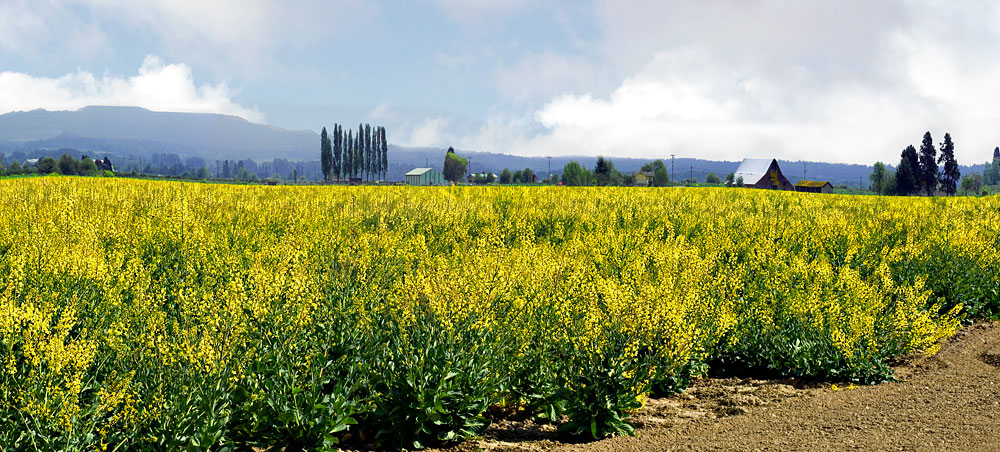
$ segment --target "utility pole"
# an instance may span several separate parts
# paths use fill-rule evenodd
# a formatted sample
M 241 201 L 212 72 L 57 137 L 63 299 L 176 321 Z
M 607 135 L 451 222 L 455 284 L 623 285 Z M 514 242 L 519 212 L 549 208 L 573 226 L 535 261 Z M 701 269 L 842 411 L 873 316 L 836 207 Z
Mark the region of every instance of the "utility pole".
M 691 181 L 694 181 L 693 174 L 693 164 L 690 168 L 690 172 L 689 185 L 691 184 Z
M 429 158 L 425 157 L 425 167 L 429 167 Z
M 806 166 L 806 162 L 803 162 L 803 175 L 802 180 L 807 180 L 806 177 L 807 171 Z
M 675 181 L 674 172 L 674 159 L 675 155 L 671 153 L 671 167 L 670 182 L 674 182 Z
M 548 178 L 550 185 L 552 182 L 551 161 L 552 156 L 547 156 L 548 164 Z

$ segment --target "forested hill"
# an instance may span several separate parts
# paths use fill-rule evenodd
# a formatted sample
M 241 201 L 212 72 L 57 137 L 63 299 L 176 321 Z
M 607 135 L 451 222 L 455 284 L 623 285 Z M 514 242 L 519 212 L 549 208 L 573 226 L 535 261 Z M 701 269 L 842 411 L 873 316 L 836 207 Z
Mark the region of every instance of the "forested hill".
M 121 168 L 151 164 L 179 174 L 186 170 L 194 172 L 204 165 L 215 174 L 222 160 L 252 160 L 258 163 L 271 162 L 257 170 L 260 176 L 268 175 L 280 167 L 283 177 L 296 170 L 307 178 L 319 177 L 319 135 L 312 131 L 292 131 L 272 126 L 252 123 L 238 117 L 216 114 L 157 112 L 135 107 L 107 107 L 93 106 L 74 111 L 54 111 L 38 110 L 0 114 L 0 151 L 8 161 L 47 156 L 57 157 L 67 151 L 75 156 L 86 154 L 97 156 L 110 155 Z M 532 157 L 460 150 L 470 161 L 470 172 L 500 172 L 506 167 L 513 171 L 529 168 L 542 179 L 550 172 L 558 174 L 571 159 L 588 168 L 594 168 L 595 156 Z M 793 183 L 801 179 L 827 180 L 837 185 L 867 185 L 871 165 L 779 161 L 783 172 Z M 388 181 L 401 181 L 405 173 L 413 168 L 428 166 L 442 170 L 445 148 L 389 146 Z M 662 155 L 676 180 L 694 178 L 702 182 L 710 171 L 721 177 L 738 167 L 740 161 L 712 161 L 685 156 L 671 161 L 668 155 Z M 623 173 L 636 171 L 654 158 L 628 158 L 609 155 L 616 168 Z M 960 168 L 964 174 L 983 170 L 982 162 L 959 162 L 979 164 Z M 766 155 L 745 155 L 754 158 L 770 158 Z M 258 166 L 247 161 L 251 169 Z
M 156 112 L 136 107 L 114 107 L 92 106 L 73 111 L 57 111 L 35 110 L 0 115 L 0 141 L 4 152 L 20 151 L 27 154 L 36 149 L 74 148 L 89 151 L 102 151 L 122 155 L 133 154 L 170 153 L 207 159 L 275 159 L 305 160 L 318 158 L 319 135 L 311 131 L 292 131 L 272 126 L 252 123 L 236 116 L 192 113 Z

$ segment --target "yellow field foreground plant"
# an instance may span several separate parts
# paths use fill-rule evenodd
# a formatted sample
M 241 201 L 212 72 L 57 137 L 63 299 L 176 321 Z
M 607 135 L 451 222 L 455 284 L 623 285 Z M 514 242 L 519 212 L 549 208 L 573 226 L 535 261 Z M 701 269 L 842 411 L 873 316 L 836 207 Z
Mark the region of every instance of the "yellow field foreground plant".
M 625 418 L 649 396 L 682 390 L 690 378 L 710 373 L 757 372 L 872 383 L 892 377 L 888 359 L 914 352 L 930 353 L 969 316 L 994 316 L 1000 306 L 1000 202 L 997 198 L 921 199 L 832 196 L 731 189 L 306 187 L 235 186 L 132 180 L 46 177 L 0 181 L 0 440 L 0 450 L 243 449 L 276 445 L 306 449 L 332 448 L 345 440 L 359 444 L 409 448 L 457 441 L 481 434 L 490 422 L 486 409 L 526 410 L 571 432 L 596 437 L 633 431 Z

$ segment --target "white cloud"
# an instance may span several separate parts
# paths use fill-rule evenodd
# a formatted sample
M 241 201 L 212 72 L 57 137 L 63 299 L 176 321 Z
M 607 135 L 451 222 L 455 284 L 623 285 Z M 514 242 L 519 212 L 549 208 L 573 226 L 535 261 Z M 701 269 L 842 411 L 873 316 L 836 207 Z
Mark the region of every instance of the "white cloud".
M 51 110 L 74 110 L 90 105 L 138 106 L 152 110 L 205 113 L 218 113 L 239 116 L 254 122 L 263 122 L 264 117 L 256 107 L 245 107 L 231 100 L 234 94 L 225 83 L 196 85 L 190 68 L 183 63 L 165 64 L 157 57 L 147 56 L 137 74 L 127 78 L 104 75 L 100 77 L 82 70 L 56 78 L 37 77 L 17 72 L 0 72 L 0 92 L 5 93 L 0 99 L 0 113 L 41 108 Z
M 466 25 L 480 24 L 489 20 L 491 16 L 496 14 L 520 9 L 531 3 L 529 0 L 433 0 L 435 4 L 445 12 L 448 16 L 457 21 Z
M 599 84 L 604 85 L 609 78 L 605 67 L 581 55 L 566 56 L 552 51 L 538 52 L 525 55 L 513 64 L 500 67 L 496 74 L 497 91 L 508 100 L 518 103 L 537 101 L 539 99 L 549 99 L 562 94 L 579 92 Z
M 397 143 L 407 146 L 418 146 L 441 147 L 451 140 L 453 136 L 448 132 L 450 122 L 446 117 L 440 116 L 425 119 L 409 127 L 407 131 L 403 131 L 404 138 Z
M 603 34 L 590 57 L 604 65 L 620 83 L 607 94 L 567 69 L 571 57 L 556 54 L 528 55 L 516 71 L 501 69 L 498 90 L 516 98 L 518 82 L 556 87 L 534 93 L 550 97 L 527 119 L 545 127 L 541 134 L 518 132 L 517 126 L 505 130 L 501 151 L 534 155 L 594 155 L 650 157 L 679 156 L 734 160 L 753 156 L 843 162 L 898 162 L 900 149 L 919 140 L 928 129 L 939 143 L 948 131 L 958 143 L 956 153 L 961 163 L 980 163 L 1000 140 L 995 126 L 1000 120 L 1000 38 L 1000 5 L 988 2 L 949 4 L 917 0 L 846 2 L 723 1 L 708 3 L 652 0 L 630 3 L 626 8 L 619 2 L 597 1 L 597 14 L 603 21 Z M 485 125 L 458 142 L 479 143 L 491 127 Z
M 0 3 L 0 56 L 4 52 L 45 60 L 57 57 L 78 61 L 98 52 L 111 53 L 128 49 L 134 44 L 109 38 L 118 34 L 129 34 L 154 43 L 158 53 L 201 66 L 209 66 L 232 73 L 242 69 L 244 77 L 258 77 L 285 69 L 285 53 L 310 47 L 319 40 L 353 31 L 378 14 L 378 5 L 362 0 L 210 0 L 48 0 L 44 1 L 6 0 Z

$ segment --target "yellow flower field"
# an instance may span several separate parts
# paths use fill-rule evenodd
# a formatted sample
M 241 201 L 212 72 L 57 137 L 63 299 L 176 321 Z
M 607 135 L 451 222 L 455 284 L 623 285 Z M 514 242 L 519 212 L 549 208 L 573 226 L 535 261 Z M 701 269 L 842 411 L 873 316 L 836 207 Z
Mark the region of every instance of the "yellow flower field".
M 483 415 L 490 406 L 520 407 L 576 433 L 598 437 L 632 432 L 626 416 L 648 397 L 682 390 L 689 380 L 709 373 L 791 375 L 867 384 L 892 378 L 887 360 L 914 352 L 930 353 L 966 319 L 1000 313 L 1000 200 L 996 198 L 891 198 L 782 193 L 741 189 L 510 187 L 343 187 L 237 186 L 113 179 L 44 177 L 0 181 L 0 440 L 0 450 L 244 449 L 277 445 L 308 449 L 331 448 L 345 440 L 367 445 L 410 448 L 456 441 L 480 434 L 491 421 Z

